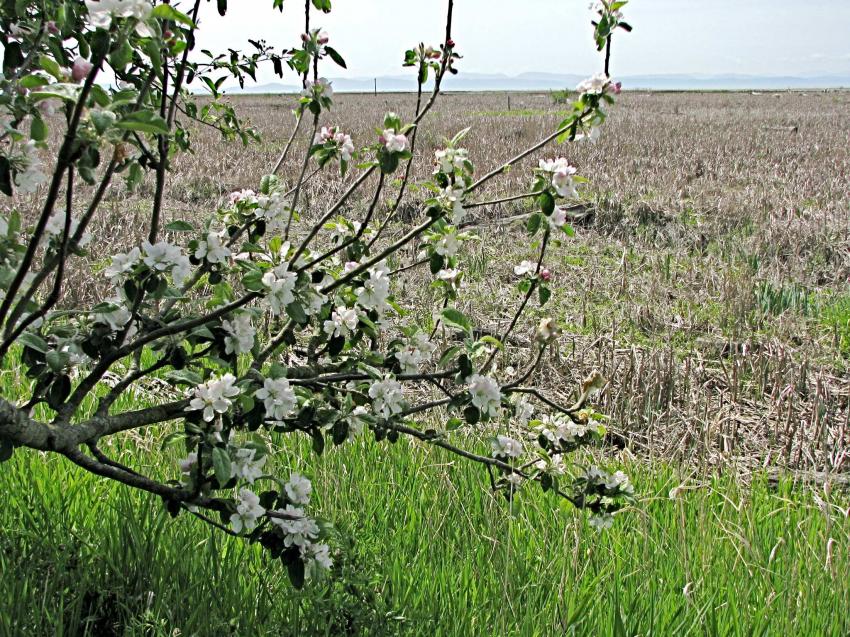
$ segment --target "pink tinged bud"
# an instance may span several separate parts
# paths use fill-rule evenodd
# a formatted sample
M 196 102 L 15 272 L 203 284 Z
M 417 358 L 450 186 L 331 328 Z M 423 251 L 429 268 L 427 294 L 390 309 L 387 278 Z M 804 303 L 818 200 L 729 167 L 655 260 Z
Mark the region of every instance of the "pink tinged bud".
M 48 21 L 46 24 L 46 28 L 47 32 L 53 35 L 59 34 L 59 30 L 54 21 Z
M 612 92 L 618 96 L 621 92 L 622 86 L 622 82 L 617 82 L 612 84 Z
M 455 42 L 453 39 L 449 38 L 446 42 L 446 46 L 449 48 L 453 48 L 455 46 Z
M 329 40 L 329 37 L 327 33 L 323 31 L 321 31 L 318 35 L 317 42 L 321 45 L 327 44 Z
M 93 66 L 90 62 L 78 56 L 74 62 L 71 71 L 72 81 L 79 82 L 86 78 L 92 70 Z
M 302 42 L 306 43 L 309 42 L 310 38 L 310 35 L 306 33 L 301 34 L 301 38 Z
M 540 272 L 539 277 L 540 275 L 540 279 L 547 282 L 551 280 L 552 276 L 552 275 L 551 271 L 547 268 L 543 268 Z

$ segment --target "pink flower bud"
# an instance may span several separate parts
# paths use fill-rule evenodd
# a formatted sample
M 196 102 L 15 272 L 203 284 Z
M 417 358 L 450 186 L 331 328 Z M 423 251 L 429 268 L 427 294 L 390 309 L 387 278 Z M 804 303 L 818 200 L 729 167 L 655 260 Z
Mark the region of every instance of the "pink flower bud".
M 307 33 L 303 33 L 301 36 L 301 38 L 302 42 L 306 43 L 310 41 L 310 35 Z
M 318 34 L 317 39 L 318 44 L 323 45 L 328 43 L 329 39 L 328 33 L 324 31 L 320 31 Z
M 540 278 L 540 279 L 546 282 L 550 281 L 552 277 L 552 275 L 551 271 L 547 268 L 542 268 L 539 274 Z
M 59 30 L 54 21 L 48 21 L 46 24 L 46 28 L 47 32 L 53 35 L 59 34 Z
M 72 81 L 79 82 L 86 78 L 92 70 L 93 66 L 88 60 L 79 57 L 74 60 L 71 72 Z
M 622 87 L 622 83 L 621 82 L 617 82 L 611 84 L 612 91 L 615 95 L 619 95 L 621 92 Z
M 449 38 L 446 42 L 446 44 L 448 48 L 452 48 L 455 46 L 455 42 L 453 39 Z

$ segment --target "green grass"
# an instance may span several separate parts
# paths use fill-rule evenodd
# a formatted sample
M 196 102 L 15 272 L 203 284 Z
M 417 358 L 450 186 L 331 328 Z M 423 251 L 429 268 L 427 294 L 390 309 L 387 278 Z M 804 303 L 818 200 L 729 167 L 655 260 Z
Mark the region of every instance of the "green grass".
M 682 482 L 670 466 L 629 465 L 641 495 L 639 505 L 619 516 L 612 530 L 597 534 L 579 516 L 536 488 L 524 490 L 512 515 L 505 501 L 488 493 L 486 473 L 443 452 L 404 442 L 392 446 L 362 439 L 317 458 L 306 455 L 307 442 L 289 444 L 282 458 L 310 458 L 296 467 L 315 478 L 318 508 L 355 542 L 337 560 L 345 578 L 316 583 L 300 594 L 289 587 L 284 569 L 241 541 L 228 537 L 185 515 L 172 521 L 154 498 L 90 476 L 59 459 L 19 450 L 0 470 L 3 504 L 0 515 L 0 635 L 172 635 L 290 635 L 311 634 L 434 635 L 840 635 L 848 633 L 850 523 L 838 507 L 821 510 L 808 492 L 785 483 L 775 488 L 758 479 L 749 489 L 728 476 L 695 482 L 674 502 L 667 493 Z M 155 475 L 174 475 L 174 457 L 157 451 L 139 452 L 135 443 L 108 450 L 126 462 L 134 454 L 140 468 Z M 832 565 L 825 565 L 828 538 L 835 539 Z M 832 496 L 846 510 L 846 498 Z

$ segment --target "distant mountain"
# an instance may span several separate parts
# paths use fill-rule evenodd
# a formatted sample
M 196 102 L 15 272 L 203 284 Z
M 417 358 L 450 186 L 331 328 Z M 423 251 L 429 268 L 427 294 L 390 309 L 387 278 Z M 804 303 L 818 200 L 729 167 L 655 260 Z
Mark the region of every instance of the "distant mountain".
M 718 75 L 679 74 L 675 75 L 641 75 L 618 77 L 625 89 L 676 90 L 762 90 L 844 88 L 850 87 L 850 75 L 832 75 L 805 77 L 789 76 L 763 76 L 730 74 Z M 574 88 L 584 77 L 579 75 L 538 72 L 528 72 L 515 76 L 501 74 L 461 73 L 455 76 L 450 75 L 445 78 L 442 88 L 449 91 L 538 91 Z M 331 78 L 335 92 L 372 92 L 377 84 L 378 92 L 403 92 L 416 90 L 415 79 L 408 75 L 393 75 L 374 78 Z M 236 86 L 225 88 L 228 93 L 292 93 L 300 91 L 300 86 L 292 84 L 268 83 L 240 88 Z

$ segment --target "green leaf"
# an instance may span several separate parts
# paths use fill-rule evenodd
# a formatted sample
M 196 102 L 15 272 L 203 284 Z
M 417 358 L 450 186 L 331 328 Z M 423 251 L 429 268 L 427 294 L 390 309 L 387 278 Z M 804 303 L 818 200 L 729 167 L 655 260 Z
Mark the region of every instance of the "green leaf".
M 492 345 L 500 350 L 503 349 L 503 345 L 501 341 L 497 338 L 491 335 L 486 335 L 481 337 L 478 341 L 479 343 L 483 343 Z
M 123 119 L 116 123 L 115 126 L 122 129 L 160 135 L 167 135 L 169 132 L 169 128 L 165 120 L 158 115 L 150 111 L 136 111 L 126 114 Z
M 454 431 L 460 428 L 465 424 L 463 420 L 459 418 L 455 417 L 448 420 L 446 424 L 446 431 Z
M 285 309 L 286 312 L 294 322 L 300 325 L 304 325 L 308 322 L 308 318 L 301 304 L 297 301 L 294 301 L 287 305 Z
M 184 14 L 168 4 L 160 4 L 154 8 L 151 14 L 152 17 L 175 22 L 181 23 L 191 28 L 195 28 L 195 24 L 188 15 Z
M 0 192 L 8 196 L 13 196 L 11 165 L 7 157 L 3 156 L 0 156 Z
M 301 558 L 299 557 L 287 564 L 287 571 L 291 583 L 296 590 L 299 590 L 303 588 L 305 581 L 305 565 Z
M 39 74 L 32 74 L 25 76 L 19 81 L 19 85 L 23 88 L 30 89 L 34 89 L 48 84 L 48 79 Z
M 547 216 L 551 215 L 555 208 L 555 201 L 553 196 L 549 191 L 545 191 L 538 196 L 538 204 L 541 208 L 542 213 Z
M 444 256 L 434 252 L 430 257 L 429 262 L 429 266 L 431 274 L 437 274 L 441 269 L 442 271 L 445 261 Z
M 457 328 L 463 331 L 468 335 L 471 335 L 472 329 L 472 325 L 468 318 L 461 312 L 453 308 L 447 308 L 442 311 L 441 315 L 444 323 L 449 326 Z
M 132 60 L 133 56 L 133 49 L 128 39 L 124 39 L 120 46 L 112 51 L 109 56 L 109 63 L 116 71 L 123 71 Z
M 540 305 L 545 305 L 548 300 L 550 299 L 551 295 L 551 290 L 547 287 L 541 285 L 538 289 L 538 293 Z
M 452 346 L 445 351 L 440 358 L 438 362 L 438 368 L 446 367 L 454 358 L 460 350 L 462 348 L 459 346 Z
M 7 461 L 11 458 L 14 450 L 12 443 L 5 439 L 0 439 L 0 463 Z
M 188 222 L 181 220 L 176 220 L 169 223 L 165 226 L 165 231 L 180 232 L 191 232 L 195 230 L 194 226 Z
M 30 131 L 30 135 L 32 139 L 39 142 L 46 140 L 48 133 L 48 128 L 41 117 L 34 117 L 31 123 Z
M 67 352 L 62 352 L 55 350 L 51 350 L 46 353 L 45 359 L 48 365 L 53 372 L 58 373 L 62 372 L 70 359 L 70 354 Z
M 24 332 L 18 337 L 18 341 L 30 348 L 41 353 L 46 353 L 48 349 L 47 343 L 38 335 L 32 332 Z
M 80 90 L 80 85 L 67 83 L 55 83 L 40 88 L 31 92 L 30 97 L 35 101 L 39 101 L 47 99 L 59 99 L 74 102 L 76 101 Z
M 340 54 L 333 48 L 329 46 L 325 46 L 325 50 L 334 62 L 339 66 L 343 68 L 347 68 L 346 64 L 344 60 Z
M 526 224 L 526 229 L 529 234 L 534 235 L 539 229 L 543 219 L 543 215 L 540 213 L 533 213 L 529 218 Z
M 225 449 L 218 447 L 214 447 L 212 451 L 212 458 L 215 477 L 221 487 L 231 479 L 231 460 L 229 455 Z
M 313 450 L 315 454 L 321 456 L 324 450 L 325 444 L 324 437 L 321 430 L 317 428 L 313 428 L 311 431 L 312 445 Z
M 193 387 L 200 385 L 203 381 L 200 375 L 188 369 L 182 369 L 180 370 L 175 370 L 171 371 L 166 375 L 166 379 L 170 381 L 176 385 L 183 384 Z

